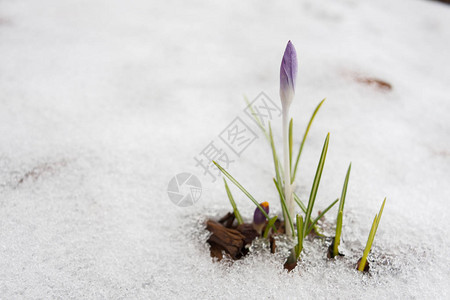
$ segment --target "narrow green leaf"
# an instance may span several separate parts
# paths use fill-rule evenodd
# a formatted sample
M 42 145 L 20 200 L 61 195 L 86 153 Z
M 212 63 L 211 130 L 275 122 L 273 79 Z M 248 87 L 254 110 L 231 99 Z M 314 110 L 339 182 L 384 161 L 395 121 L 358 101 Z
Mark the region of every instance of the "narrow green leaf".
M 351 170 L 351 162 L 350 164 L 347 171 L 343 187 L 340 200 L 339 207 L 339 211 L 343 211 L 344 210 L 344 206 L 346 197 L 347 190 L 349 179 L 350 174 Z
M 363 258 L 362 256 L 361 261 L 358 269 L 359 271 L 363 271 L 366 263 L 368 254 L 369 254 L 376 234 L 380 220 L 381 220 L 381 216 L 385 206 L 386 198 L 385 198 L 380 209 L 379 213 L 375 216 L 371 229 L 365 249 L 363 253 Z
M 303 231 L 303 226 L 304 226 L 303 222 L 303 218 L 299 215 L 297 213 L 297 220 L 296 218 L 297 224 L 297 233 L 298 243 L 296 247 L 296 259 L 298 259 L 301 253 L 303 246 L 303 238 L 304 240 Z
M 251 113 L 257 124 L 264 134 L 266 138 L 270 145 L 272 139 L 272 143 L 273 141 L 273 136 L 271 140 L 271 138 L 269 135 L 257 113 L 256 114 L 248 99 L 244 94 L 244 99 L 251 112 Z M 282 170 L 282 166 L 280 164 L 279 168 Z M 279 160 L 277 156 L 276 156 L 278 161 L 279 163 Z M 270 121 L 269 123 L 269 128 L 270 126 Z
M 364 252 L 363 253 L 358 270 L 362 272 L 364 270 L 368 255 L 370 251 L 375 233 L 376 229 L 376 227 L 377 215 L 376 215 L 373 221 L 371 229 L 369 235 Z
M 333 252 L 334 256 L 338 256 L 338 247 L 340 244 L 340 238 L 342 230 L 343 218 L 343 213 L 346 196 L 349 179 L 350 174 L 351 170 L 351 162 L 350 164 L 347 171 L 342 190 L 339 206 L 337 220 L 336 227 L 336 231 L 334 243 L 334 248 Z
M 302 201 L 296 193 L 293 193 L 295 202 L 297 203 L 300 208 L 301 208 L 304 213 L 306 213 L 307 208 L 306 207 Z M 313 221 L 310 217 L 309 223 L 313 223 Z M 316 229 L 316 233 L 320 236 L 323 236 L 317 232 L 317 230 Z M 313 228 L 317 229 L 316 224 L 315 226 L 314 224 Z M 305 219 L 304 223 L 307 223 Z M 312 229 L 308 231 L 310 231 L 313 229 L 311 228 Z
M 313 222 L 309 225 L 306 235 L 308 235 L 312 230 L 315 224 L 331 209 L 339 200 L 339 198 L 338 198 L 329 205 L 326 209 L 321 212 L 317 218 L 315 218 Z
M 266 239 L 268 236 L 269 231 L 270 227 L 274 226 L 276 219 L 277 221 L 278 216 L 275 216 L 269 220 L 264 232 L 263 237 L 264 238 Z
M 297 203 L 300 208 L 301 208 L 304 213 L 306 213 L 307 208 L 306 207 L 299 197 L 296 193 L 293 193 L 295 202 Z
M 281 192 L 282 190 L 280 170 L 281 166 L 279 162 L 274 142 L 272 130 L 270 122 L 269 123 L 269 139 L 271 147 L 273 159 L 276 178 L 274 181 L 278 191 L 279 192 L 280 202 L 282 205 L 283 216 L 286 223 L 287 220 L 293 231 L 293 228 L 292 221 L 288 212 L 286 204 L 284 197 L 284 194 Z
M 381 216 L 383 212 L 386 200 L 386 197 L 383 202 L 379 212 L 378 214 L 377 223 L 375 231 L 375 234 L 378 228 L 379 223 L 381 218 Z
M 328 150 L 329 138 L 330 134 L 328 133 L 326 138 L 324 144 L 321 155 L 318 165 L 316 173 L 311 190 L 310 196 L 309 200 L 305 217 L 305 220 L 310 220 L 315 201 L 320 182 L 321 177 L 325 162 L 327 151 Z M 306 236 L 306 229 L 308 228 L 308 224 L 305 225 L 303 235 Z
M 275 185 L 279 194 L 280 200 L 282 207 L 283 212 L 285 219 L 285 224 L 287 219 L 288 222 L 290 227 L 291 227 L 292 233 L 294 236 L 294 229 L 292 220 L 286 205 L 284 195 L 281 189 L 281 185 L 277 182 L 275 178 L 273 178 Z
M 261 129 L 265 136 L 268 141 L 270 142 L 269 137 L 266 130 L 259 117 L 258 114 L 256 114 L 247 97 L 244 94 L 244 99 L 251 112 L 251 113 L 257 124 L 260 129 Z
M 269 122 L 269 139 L 272 151 L 273 157 L 274 166 L 275 170 L 276 178 L 277 182 L 281 183 L 280 168 L 280 166 L 276 150 L 274 143 L 272 129 L 271 130 L 271 125 Z
M 233 208 L 234 214 L 239 225 L 243 224 L 244 223 L 240 213 L 237 207 L 233 197 L 226 181 L 225 178 L 223 178 L 225 186 L 226 191 L 230 202 Z
M 299 152 L 298 152 L 293 172 L 291 172 L 291 183 L 293 183 L 295 179 L 299 162 L 302 151 L 307 137 L 311 126 L 316 115 L 326 98 L 325 98 L 318 104 L 313 113 L 308 124 L 301 143 L 300 145 Z
M 338 247 L 340 244 L 340 238 L 342 230 L 343 212 L 344 211 L 339 211 L 337 219 L 336 232 L 334 243 L 333 251 L 333 255 L 334 257 L 338 256 L 339 252 L 338 251 Z
M 271 138 L 268 133 L 257 114 L 255 112 L 253 108 L 250 104 L 247 97 L 245 95 L 244 97 L 245 101 L 251 112 L 253 117 L 257 123 L 258 127 L 261 129 L 270 145 L 272 142 L 273 144 L 273 135 L 272 138 Z M 279 162 L 278 156 L 275 153 L 275 156 L 278 162 L 278 167 L 281 171 L 281 173 L 283 169 Z M 270 121 L 269 123 L 269 129 L 270 127 Z
M 232 182 L 249 198 L 260 210 L 266 218 L 268 221 L 269 219 L 269 217 L 265 211 L 261 206 L 249 192 L 233 177 L 223 168 L 216 162 L 214 160 L 213 162 L 226 177 Z
M 293 150 L 292 152 L 293 146 L 293 119 L 291 118 L 289 125 L 289 166 L 291 174 L 292 172 L 292 160 Z

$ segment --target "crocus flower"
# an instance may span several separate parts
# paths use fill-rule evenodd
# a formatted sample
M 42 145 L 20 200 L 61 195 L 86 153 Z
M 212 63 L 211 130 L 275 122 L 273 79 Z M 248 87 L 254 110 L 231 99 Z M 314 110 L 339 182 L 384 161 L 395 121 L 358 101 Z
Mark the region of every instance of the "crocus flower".
M 297 74 L 298 67 L 297 58 L 297 54 L 293 45 L 290 40 L 286 47 L 283 57 L 280 69 L 280 96 L 283 108 L 289 108 L 295 94 L 295 85 Z
M 289 108 L 295 94 L 295 83 L 297 75 L 298 64 L 296 51 L 290 40 L 286 47 L 283 57 L 280 69 L 280 96 L 282 104 L 283 128 L 283 141 L 284 163 L 284 192 L 287 209 L 291 218 L 294 216 L 294 206 L 292 194 L 290 169 L 289 148 L 289 139 L 288 135 L 289 127 Z M 289 237 L 293 234 L 290 224 L 288 226 L 288 220 L 285 220 L 286 226 L 286 232 Z
M 266 219 L 266 218 L 257 206 L 257 208 L 255 209 L 253 221 L 255 225 L 256 224 L 260 224 L 265 223 Z M 268 215 L 269 213 L 269 203 L 267 202 L 263 202 L 259 204 L 261 205 L 261 206 Z
M 254 212 L 253 223 L 253 227 L 260 235 L 265 224 L 266 218 L 259 208 L 257 207 Z M 269 213 L 269 203 L 267 202 L 263 202 L 259 204 L 261 205 L 261 206 L 268 215 Z

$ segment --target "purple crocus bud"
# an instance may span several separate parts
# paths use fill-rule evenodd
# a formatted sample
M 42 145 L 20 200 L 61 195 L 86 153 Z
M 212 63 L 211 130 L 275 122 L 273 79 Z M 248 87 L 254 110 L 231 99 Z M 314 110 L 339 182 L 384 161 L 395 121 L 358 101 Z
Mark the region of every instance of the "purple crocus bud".
M 266 218 L 257 206 L 254 213 L 253 223 L 257 225 L 264 224 L 266 220 Z M 260 204 L 266 213 L 269 214 L 269 203 L 267 202 L 262 202 L 264 203 L 260 203 Z
M 288 108 L 292 102 L 295 92 L 295 83 L 297 75 L 298 66 L 297 59 L 297 54 L 293 45 L 290 40 L 286 47 L 283 57 L 280 69 L 280 96 L 282 103 L 282 107 Z

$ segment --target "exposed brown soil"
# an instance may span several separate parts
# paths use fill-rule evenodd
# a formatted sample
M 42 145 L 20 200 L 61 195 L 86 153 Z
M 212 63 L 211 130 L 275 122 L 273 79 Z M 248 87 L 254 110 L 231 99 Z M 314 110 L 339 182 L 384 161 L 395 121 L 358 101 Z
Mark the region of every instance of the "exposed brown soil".
M 370 268 L 369 263 L 367 260 L 363 271 L 365 273 L 369 272 Z M 360 263 L 362 258 L 360 258 L 357 263 L 356 265 L 356 269 L 359 270 Z
M 328 248 L 327 254 L 327 258 L 331 259 L 335 257 L 334 253 L 333 249 L 334 251 L 334 243 L 335 237 L 333 237 L 332 242 Z M 339 252 L 338 253 L 337 257 L 338 256 L 343 256 L 345 255 Z

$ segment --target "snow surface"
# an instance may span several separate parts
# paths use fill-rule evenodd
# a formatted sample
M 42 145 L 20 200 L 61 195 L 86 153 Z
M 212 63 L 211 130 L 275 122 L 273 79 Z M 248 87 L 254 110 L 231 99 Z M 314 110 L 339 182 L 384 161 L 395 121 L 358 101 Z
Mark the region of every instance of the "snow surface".
M 450 7 L 436 2 L 415 0 L 387 1 L 189 1 L 23 1 L 1 0 L 0 11 L 0 298 L 100 298 L 107 299 L 130 298 L 162 299 L 181 298 L 349 298 L 380 299 L 393 298 L 448 299 L 450 292 L 449 190 L 450 176 L 450 56 Z M 339 196 L 349 161 L 353 163 L 344 219 L 342 250 L 347 256 L 339 261 L 327 261 L 322 244 L 306 242 L 303 263 L 290 274 L 282 269 L 283 256 L 257 251 L 237 263 L 211 263 L 202 221 L 209 217 L 218 217 L 231 210 L 221 180 L 214 183 L 195 166 L 194 157 L 244 110 L 243 93 L 252 99 L 262 90 L 278 103 L 278 72 L 284 47 L 289 39 L 296 45 L 300 62 L 296 96 L 291 111 L 298 143 L 311 112 L 322 98 L 328 97 L 311 130 L 301 162 L 297 191 L 307 199 L 325 134 L 331 132 L 330 146 L 315 208 L 321 209 Z M 272 213 L 281 210 L 271 181 L 273 168 L 269 149 L 261 135 L 229 168 L 259 201 L 270 201 Z M 175 206 L 167 196 L 167 183 L 179 172 L 196 173 L 203 185 L 202 198 L 194 205 L 185 209 Z M 388 199 L 372 251 L 373 271 L 370 276 L 357 273 L 353 266 L 363 250 L 372 219 L 386 195 Z M 383 91 L 354 80 L 358 77 L 377 77 L 393 85 L 392 91 Z M 249 220 L 255 207 L 232 186 L 241 213 Z M 275 125 L 275 137 L 281 150 L 280 125 Z M 335 209 L 328 216 L 327 221 L 334 224 Z

